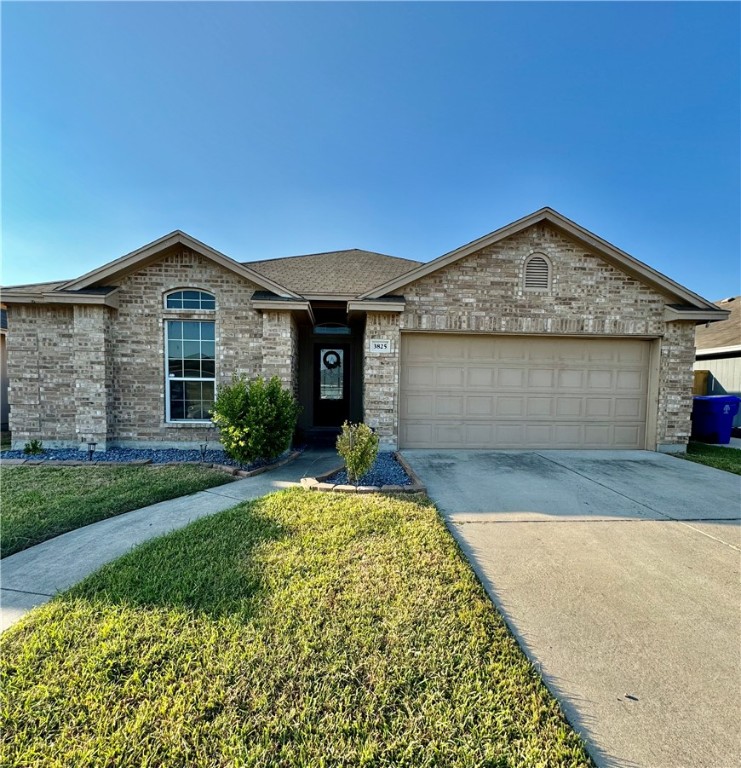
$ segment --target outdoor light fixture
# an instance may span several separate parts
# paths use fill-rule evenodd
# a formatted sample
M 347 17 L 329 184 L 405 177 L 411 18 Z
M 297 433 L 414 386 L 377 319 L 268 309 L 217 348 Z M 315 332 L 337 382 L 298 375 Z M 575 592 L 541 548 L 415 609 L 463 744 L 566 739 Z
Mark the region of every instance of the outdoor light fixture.
M 97 442 L 93 441 L 89 441 L 87 444 L 88 448 L 88 461 L 91 461 L 97 445 Z
M 201 463 L 204 463 L 207 449 L 207 443 L 205 444 L 200 444 Z

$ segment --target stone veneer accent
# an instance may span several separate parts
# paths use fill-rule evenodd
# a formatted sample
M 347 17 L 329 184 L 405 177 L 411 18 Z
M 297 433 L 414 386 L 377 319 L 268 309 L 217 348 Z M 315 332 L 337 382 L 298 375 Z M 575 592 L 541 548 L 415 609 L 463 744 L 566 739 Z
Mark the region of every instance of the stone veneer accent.
M 167 423 L 165 417 L 164 322 L 174 319 L 215 321 L 217 386 L 229 381 L 233 373 L 279 375 L 286 386 L 296 390 L 297 364 L 297 331 L 290 312 L 268 312 L 264 318 L 251 305 L 251 295 L 260 287 L 198 254 L 180 247 L 118 280 L 119 310 L 99 306 L 35 305 L 12 304 L 9 311 L 8 350 L 13 448 L 21 448 L 29 439 L 40 438 L 47 447 L 69 447 L 94 438 L 100 450 L 108 444 L 120 446 L 173 446 L 218 440 L 216 428 L 204 423 Z M 216 311 L 165 310 L 164 295 L 173 289 L 200 288 L 216 295 Z
M 405 311 L 399 315 L 369 314 L 365 337 L 366 364 L 364 369 L 365 421 L 376 429 L 385 445 L 395 447 L 398 439 L 399 341 L 401 331 L 420 331 L 607 336 L 640 336 L 661 338 L 658 415 L 655 440 L 660 447 L 686 444 L 689 435 L 695 323 L 691 322 L 664 323 L 664 305 L 677 301 L 647 286 L 618 269 L 550 225 L 541 223 L 474 253 L 398 290 L 406 299 Z M 552 287 L 545 292 L 523 289 L 523 268 L 526 258 L 535 252 L 545 254 L 551 262 Z M 369 338 L 390 338 L 394 346 L 392 355 L 374 357 L 369 354 Z

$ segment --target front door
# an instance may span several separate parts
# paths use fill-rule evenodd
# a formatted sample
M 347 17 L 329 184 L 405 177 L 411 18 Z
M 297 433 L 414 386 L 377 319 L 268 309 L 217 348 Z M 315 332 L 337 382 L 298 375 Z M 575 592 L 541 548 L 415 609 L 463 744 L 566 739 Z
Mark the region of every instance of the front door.
M 314 426 L 325 427 L 340 427 L 344 421 L 349 419 L 350 345 L 326 342 L 314 344 Z

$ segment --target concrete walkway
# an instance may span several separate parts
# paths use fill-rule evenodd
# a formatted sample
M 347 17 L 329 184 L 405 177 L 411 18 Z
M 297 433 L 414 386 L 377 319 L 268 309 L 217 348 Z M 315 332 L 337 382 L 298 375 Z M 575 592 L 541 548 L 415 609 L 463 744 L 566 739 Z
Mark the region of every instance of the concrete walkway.
M 56 593 L 67 589 L 107 563 L 117 558 L 143 542 L 183 527 L 193 521 L 297 483 L 302 477 L 313 476 L 329 471 L 341 463 L 335 451 L 307 450 L 291 463 L 272 471 L 183 497 L 162 502 L 92 524 L 59 536 L 0 560 L 0 631 L 4 631 L 34 607 L 50 600 Z
M 725 768 L 741 765 L 741 477 L 670 456 L 640 451 L 544 451 L 538 452 L 406 451 L 402 453 L 425 485 L 481 581 L 577 731 L 581 733 L 598 767 Z

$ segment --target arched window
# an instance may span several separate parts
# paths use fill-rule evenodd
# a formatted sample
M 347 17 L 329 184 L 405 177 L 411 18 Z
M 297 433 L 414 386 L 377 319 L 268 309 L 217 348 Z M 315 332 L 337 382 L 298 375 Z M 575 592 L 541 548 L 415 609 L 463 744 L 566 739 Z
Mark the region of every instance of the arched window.
M 547 257 L 541 254 L 533 254 L 526 259 L 524 266 L 524 273 L 523 286 L 525 290 L 542 291 L 548 291 L 551 286 L 551 267 L 550 262 Z
M 176 309 L 196 311 L 211 310 L 215 310 L 215 298 L 213 294 L 202 290 L 187 289 L 185 290 L 179 290 L 168 293 L 165 300 L 165 308 L 170 309 Z

